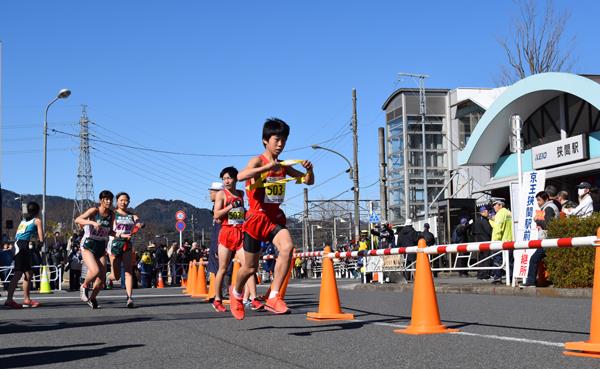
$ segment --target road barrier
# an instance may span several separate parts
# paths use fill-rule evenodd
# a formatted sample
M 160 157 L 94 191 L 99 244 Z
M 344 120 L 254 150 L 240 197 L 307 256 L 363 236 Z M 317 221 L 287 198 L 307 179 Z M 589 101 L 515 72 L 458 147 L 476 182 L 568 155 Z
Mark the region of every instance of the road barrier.
M 417 254 L 417 265 L 413 293 L 413 299 L 411 323 L 406 329 L 394 331 L 398 333 L 413 334 L 428 334 L 447 333 L 452 331 L 441 324 L 430 265 L 428 255 L 467 252 L 498 251 L 551 248 L 596 247 L 595 254 L 595 263 L 590 324 L 590 339 L 582 342 L 566 342 L 564 355 L 600 358 L 600 227 L 595 236 L 552 239 L 524 241 L 499 241 L 431 246 L 427 247 L 423 239 L 419 240 L 419 246 L 403 247 L 383 249 L 345 252 L 330 252 L 328 248 L 324 251 L 299 253 L 293 255 L 294 258 L 315 257 L 320 257 L 324 259 L 333 259 L 404 254 Z M 320 299 L 323 300 L 332 294 L 330 281 L 326 286 L 322 281 Z M 323 279 L 327 278 L 324 271 Z M 272 257 L 267 255 L 264 259 Z
M 39 285 L 44 281 L 44 277 L 43 268 L 47 267 L 46 281 L 50 283 L 49 285 L 44 287 L 45 292 L 50 286 L 51 283 L 55 285 L 55 290 L 59 291 L 62 290 L 63 273 L 62 268 L 52 265 L 42 266 L 44 265 L 36 265 L 32 266 L 31 277 L 30 283 L 35 282 Z M 0 268 L 0 283 L 9 283 L 14 275 L 14 266 L 5 266 Z

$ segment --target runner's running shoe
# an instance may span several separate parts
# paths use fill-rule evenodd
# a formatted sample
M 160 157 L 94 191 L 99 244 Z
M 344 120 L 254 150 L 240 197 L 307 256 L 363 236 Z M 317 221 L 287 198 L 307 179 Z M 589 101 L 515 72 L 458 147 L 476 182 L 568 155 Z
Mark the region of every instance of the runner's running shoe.
M 29 302 L 23 302 L 23 306 L 26 306 L 32 308 L 36 308 L 40 306 L 40 303 L 36 301 L 30 299 Z
M 212 304 L 212 308 L 213 307 L 215 311 L 220 312 L 225 312 L 227 311 L 221 300 L 217 300 L 215 299 Z
M 19 304 L 13 300 L 9 300 L 11 301 L 6 301 L 3 305 L 12 309 L 21 309 L 24 307 L 20 304 Z
M 256 298 L 252 300 L 250 306 L 253 311 L 261 311 L 263 310 L 265 305 Z
M 278 293 L 275 297 L 267 299 L 267 301 L 265 305 L 265 309 L 272 312 L 276 314 L 285 314 L 289 312 L 290 311 L 286 304 L 281 297 L 280 297 Z
M 134 304 L 133 300 L 130 298 L 127 300 L 126 307 L 127 308 L 131 309 L 135 307 Z
M 83 302 L 88 302 L 89 298 L 88 293 L 88 289 L 83 285 L 81 285 L 80 288 L 80 297 Z
M 244 319 L 245 316 L 245 312 L 243 302 L 241 297 L 236 297 L 234 293 L 233 292 L 233 287 L 230 286 L 229 289 L 230 305 L 230 309 L 232 314 L 236 319 L 240 320 Z
M 100 307 L 96 299 L 88 299 L 87 304 L 93 309 L 100 309 Z

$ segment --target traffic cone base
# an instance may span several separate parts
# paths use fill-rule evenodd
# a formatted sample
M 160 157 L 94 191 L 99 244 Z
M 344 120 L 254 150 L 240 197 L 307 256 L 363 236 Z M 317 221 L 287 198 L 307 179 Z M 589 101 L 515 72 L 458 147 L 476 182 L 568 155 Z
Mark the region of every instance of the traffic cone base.
M 321 321 L 342 320 L 354 320 L 354 315 L 349 313 L 324 313 L 312 312 L 308 312 L 307 315 L 307 320 L 316 321 Z
M 416 269 L 414 281 L 412 306 L 411 323 L 407 328 L 403 329 L 394 330 L 394 333 L 417 335 L 426 334 L 438 334 L 455 332 L 459 329 L 450 329 L 441 324 L 436 294 L 428 255 L 422 253 L 417 254 Z M 426 244 L 424 239 L 419 239 L 418 248 L 425 248 Z
M 415 326 L 411 325 L 404 329 L 398 329 L 393 331 L 394 333 L 403 334 L 415 335 L 432 334 L 439 334 L 457 332 L 460 330 L 456 329 L 450 329 L 443 325 L 439 325 L 431 326 L 430 325 L 424 326 Z
M 571 342 L 565 343 L 565 349 L 574 351 L 564 351 L 563 353 L 568 356 L 590 357 L 593 358 L 600 358 L 600 343 L 591 343 L 587 341 L 583 341 L 579 342 Z
M 343 313 L 341 309 L 334 268 L 332 259 L 323 257 L 322 268 L 319 307 L 318 312 L 307 312 L 307 320 L 316 321 L 349 320 L 354 320 L 353 314 Z M 324 253 L 328 253 L 332 250 L 328 246 L 324 249 Z

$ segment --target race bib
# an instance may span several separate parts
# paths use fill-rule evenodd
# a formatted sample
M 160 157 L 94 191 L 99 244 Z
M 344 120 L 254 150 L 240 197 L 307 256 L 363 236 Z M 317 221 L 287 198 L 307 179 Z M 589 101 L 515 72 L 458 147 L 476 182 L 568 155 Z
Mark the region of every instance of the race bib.
M 242 207 L 232 208 L 228 213 L 228 223 L 231 225 L 242 225 L 244 222 L 245 209 Z
M 26 223 L 20 223 L 17 230 L 17 233 L 20 234 L 25 232 L 27 225 Z
M 285 179 L 285 177 L 267 177 L 264 184 L 265 190 L 265 203 L 280 204 L 284 201 L 286 185 L 285 182 L 281 183 L 276 183 Z

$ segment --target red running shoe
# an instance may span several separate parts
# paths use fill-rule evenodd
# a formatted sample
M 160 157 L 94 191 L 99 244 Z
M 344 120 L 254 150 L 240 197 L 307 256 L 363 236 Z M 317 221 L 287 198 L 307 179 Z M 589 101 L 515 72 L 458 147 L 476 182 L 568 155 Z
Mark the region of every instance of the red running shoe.
M 243 320 L 245 316 L 245 312 L 242 297 L 236 297 L 233 292 L 233 287 L 231 286 L 230 285 L 229 289 L 230 309 L 232 314 L 235 318 L 239 320 Z
M 289 312 L 290 311 L 286 304 L 281 297 L 280 297 L 278 293 L 275 297 L 267 299 L 267 301 L 264 308 L 276 314 L 285 314 Z
M 256 298 L 252 300 L 251 305 L 251 309 L 254 311 L 262 311 L 264 308 L 264 304 L 261 302 Z
M 8 301 L 8 299 L 4 304 L 5 306 L 10 308 L 13 309 L 21 309 L 24 307 L 20 304 L 19 304 L 13 300 Z
M 23 305 L 31 308 L 35 308 L 40 306 L 40 303 L 36 301 L 30 299 L 29 302 L 23 302 Z
M 217 300 L 215 299 L 212 304 L 212 308 L 213 307 L 215 311 L 220 312 L 225 312 L 227 311 L 221 300 Z

